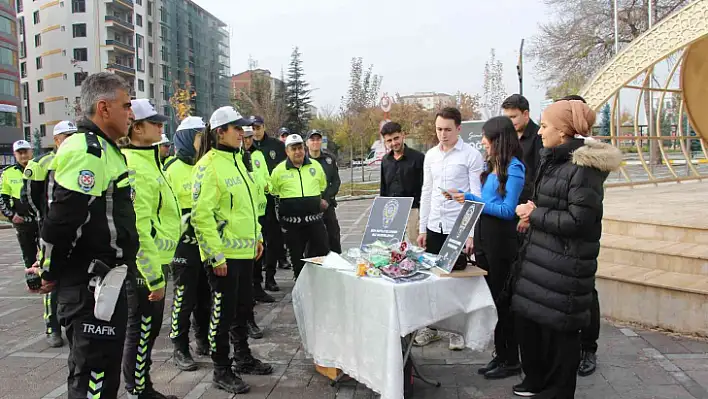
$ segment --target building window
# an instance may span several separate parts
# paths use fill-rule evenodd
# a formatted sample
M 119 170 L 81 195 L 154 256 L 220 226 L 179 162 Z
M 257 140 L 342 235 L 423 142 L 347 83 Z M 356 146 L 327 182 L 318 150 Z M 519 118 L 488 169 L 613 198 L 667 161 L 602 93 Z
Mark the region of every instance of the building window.
M 33 22 L 34 24 L 38 24 L 40 22 L 40 18 L 39 11 L 34 11 L 33 16 Z
M 45 111 L 45 106 L 44 102 L 40 102 L 38 103 L 39 115 L 44 115 Z
M 46 126 L 45 124 L 41 124 L 40 127 L 40 137 L 46 137 Z
M 28 105 L 25 105 L 23 108 L 23 123 L 27 124 L 31 123 L 31 120 L 30 109 Z
M 75 86 L 80 86 L 88 75 L 88 72 L 75 72 L 74 74 Z
M 24 127 L 24 137 L 26 141 L 30 141 L 31 139 L 31 134 L 30 127 L 28 126 L 26 127 Z
M 42 57 L 40 56 L 38 57 L 36 57 L 36 69 L 42 69 Z
M 154 65 L 153 63 L 149 63 L 148 66 L 148 74 L 150 78 L 154 78 Z
M 26 62 L 22 62 L 20 65 L 20 70 L 22 79 L 27 77 L 27 69 Z
M 153 2 L 148 0 L 147 3 L 147 15 L 150 16 L 152 15 Z
M 0 94 L 11 96 L 16 96 L 16 82 L 11 80 L 5 79 L 0 79 Z
M 29 83 L 27 82 L 23 83 L 22 84 L 22 99 L 27 100 L 29 100 Z
M 10 35 L 14 35 L 13 25 L 13 21 L 5 17 L 0 17 L 0 31 Z
M 156 98 L 155 97 L 155 89 L 154 84 L 150 84 L 149 87 L 149 97 L 152 99 Z
M 43 81 L 44 80 L 41 79 L 37 80 L 37 89 L 39 93 L 43 92 L 44 88 Z
M 138 71 L 143 72 L 144 72 L 144 63 L 143 59 L 142 59 L 138 57 L 137 60 L 136 58 L 137 62 L 136 67 Z
M 87 28 L 85 23 L 82 23 L 78 24 L 73 24 L 72 28 L 73 30 L 73 36 L 74 38 L 81 37 L 87 37 Z
M 85 13 L 86 11 L 86 1 L 84 0 L 72 0 L 72 13 Z
M 142 5 L 142 0 L 137 0 L 134 2 L 138 5 Z
M 0 112 L 0 126 L 11 127 L 17 127 L 17 115 L 16 113 L 8 112 Z
M 163 100 L 168 101 L 169 101 L 169 88 L 167 85 L 163 85 Z
M 140 34 L 136 34 L 136 39 L 135 44 L 137 49 L 142 49 L 144 45 L 144 41 L 142 36 Z
M 153 26 L 152 22 L 148 21 L 147 26 L 147 30 L 148 36 L 152 37 L 153 35 Z
M 142 15 L 138 14 L 136 14 L 135 24 L 140 27 L 144 26 L 143 25 Z
M 148 57 L 153 57 L 153 44 L 152 42 L 148 42 L 148 47 L 147 49 L 148 53 Z
M 164 46 L 162 46 L 161 51 L 161 55 L 162 61 L 166 62 L 168 61 L 168 57 L 167 48 Z
M 161 22 L 167 22 L 167 11 L 164 7 L 160 7 L 160 18 Z
M 144 80 L 140 79 L 138 79 L 138 90 L 142 92 L 144 92 L 145 91 Z
M 162 65 L 162 76 L 163 80 L 168 80 L 169 76 L 169 71 L 167 66 L 166 65 Z
M 75 48 L 73 51 L 73 57 L 75 61 L 88 61 L 87 48 Z
M 35 47 L 37 47 L 41 46 L 41 36 L 40 34 L 36 34 L 34 37 Z
M 24 59 L 26 56 L 26 47 L 24 39 L 23 41 L 20 41 L 19 54 L 19 58 Z
M 19 13 L 23 12 L 23 0 L 17 0 L 16 4 L 16 8 L 18 14 Z

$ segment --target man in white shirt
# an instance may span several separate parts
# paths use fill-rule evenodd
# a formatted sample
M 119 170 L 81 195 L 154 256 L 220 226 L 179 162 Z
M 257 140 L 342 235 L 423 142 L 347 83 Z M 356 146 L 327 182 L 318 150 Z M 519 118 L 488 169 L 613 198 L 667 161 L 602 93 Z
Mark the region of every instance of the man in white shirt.
M 459 136 L 461 129 L 461 115 L 458 109 L 448 106 L 436 114 L 435 128 L 439 144 L 428 151 L 425 156 L 423 182 L 420 205 L 420 219 L 418 245 L 425 248 L 427 252 L 435 254 L 439 253 L 459 214 L 463 204 L 444 198 L 441 189 L 455 188 L 481 196 L 481 182 L 480 177 L 484 167 L 484 160 L 479 151 L 461 140 Z M 416 346 L 424 346 L 441 338 L 436 330 L 427 328 L 419 332 L 415 339 Z M 453 333 L 450 338 L 450 350 L 464 350 L 464 342 L 461 336 Z M 472 251 L 472 232 L 466 242 L 464 250 L 469 255 Z

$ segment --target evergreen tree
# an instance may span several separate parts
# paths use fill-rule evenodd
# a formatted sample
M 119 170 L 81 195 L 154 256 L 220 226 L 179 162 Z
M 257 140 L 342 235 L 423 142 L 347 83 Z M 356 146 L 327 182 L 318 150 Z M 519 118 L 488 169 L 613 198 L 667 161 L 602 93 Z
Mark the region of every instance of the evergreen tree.
M 33 148 L 33 156 L 37 156 L 41 155 L 42 151 L 41 137 L 39 129 L 35 128 L 33 134 L 32 140 Z
M 603 136 L 609 137 L 611 132 L 611 111 L 610 106 L 611 105 L 607 104 L 601 109 L 602 119 L 600 131 L 600 135 Z
M 310 116 L 311 90 L 308 89 L 309 84 L 304 81 L 304 73 L 302 65 L 301 54 L 297 46 L 293 51 L 290 65 L 288 71 L 288 80 L 286 85 L 287 89 L 286 95 L 287 101 L 287 118 L 286 125 L 292 133 L 305 134 L 309 124 Z

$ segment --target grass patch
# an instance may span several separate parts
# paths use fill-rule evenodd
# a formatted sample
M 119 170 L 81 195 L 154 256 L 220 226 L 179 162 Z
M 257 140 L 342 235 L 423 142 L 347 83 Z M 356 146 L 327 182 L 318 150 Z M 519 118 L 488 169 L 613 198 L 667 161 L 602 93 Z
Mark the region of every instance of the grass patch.
M 339 195 L 342 196 L 346 196 L 351 195 L 355 196 L 366 195 L 375 195 L 379 193 L 380 186 L 380 182 L 355 182 L 353 183 L 345 183 L 340 186 Z

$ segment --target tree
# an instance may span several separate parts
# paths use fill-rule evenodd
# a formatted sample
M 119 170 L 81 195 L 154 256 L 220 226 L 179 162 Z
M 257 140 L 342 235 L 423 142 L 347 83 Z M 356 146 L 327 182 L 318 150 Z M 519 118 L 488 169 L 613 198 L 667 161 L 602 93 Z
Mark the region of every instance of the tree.
M 611 131 L 611 109 L 609 104 L 605 104 L 601 110 L 602 118 L 600 130 L 600 136 L 610 137 Z
M 285 124 L 286 119 L 285 84 L 282 79 L 279 80 L 271 77 L 270 72 L 266 70 L 258 69 L 258 61 L 249 58 L 250 84 L 245 88 L 236 90 L 232 101 L 235 108 L 245 115 L 257 115 L 263 117 L 267 127 L 271 127 L 271 131 L 277 131 L 277 129 Z
M 550 86 L 559 86 L 579 78 L 581 86 L 615 55 L 614 40 L 614 17 L 613 2 L 605 0 L 543 0 L 548 8 L 554 11 L 556 17 L 540 25 L 540 33 L 531 40 L 531 45 L 527 55 L 534 59 L 541 78 Z M 648 0 L 618 0 L 619 40 L 620 46 L 631 42 L 648 29 Z M 653 21 L 657 22 L 689 3 L 689 0 L 652 0 L 655 17 Z
M 503 81 L 503 66 L 502 62 L 496 59 L 495 50 L 491 48 L 489 61 L 485 64 L 484 77 L 484 84 L 483 107 L 486 111 L 488 117 L 497 116 L 501 114 L 501 104 L 507 96 Z
M 34 156 L 37 156 L 41 154 L 42 150 L 41 135 L 39 129 L 35 128 L 33 133 L 32 140 Z
M 551 99 L 556 100 L 560 99 L 569 95 L 578 94 L 582 88 L 587 78 L 579 75 L 573 75 L 567 79 L 553 86 L 548 88 L 546 92 L 546 97 Z
M 309 85 L 304 79 L 304 73 L 300 53 L 298 47 L 295 47 L 292 53 L 290 65 L 288 70 L 287 93 L 287 113 L 286 126 L 294 133 L 304 135 L 308 126 L 310 118 L 311 90 L 308 89 Z
M 457 106 L 461 113 L 463 121 L 470 120 L 477 120 L 481 119 L 480 109 L 481 107 L 481 100 L 479 94 L 472 95 L 458 91 L 456 95 L 457 101 Z
M 81 118 L 82 114 L 80 102 L 80 98 L 76 97 L 73 102 L 69 103 L 66 104 L 66 112 L 68 116 L 72 119 L 77 120 Z
M 173 94 L 169 97 L 169 102 L 172 107 L 176 117 L 180 121 L 191 115 L 192 109 L 192 103 L 197 95 L 196 91 L 192 87 L 191 81 L 187 78 L 183 85 L 178 81 L 176 79 L 173 83 Z M 190 72 L 185 69 L 185 75 L 187 76 Z

